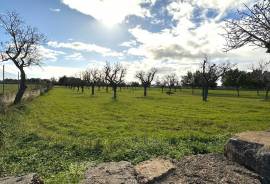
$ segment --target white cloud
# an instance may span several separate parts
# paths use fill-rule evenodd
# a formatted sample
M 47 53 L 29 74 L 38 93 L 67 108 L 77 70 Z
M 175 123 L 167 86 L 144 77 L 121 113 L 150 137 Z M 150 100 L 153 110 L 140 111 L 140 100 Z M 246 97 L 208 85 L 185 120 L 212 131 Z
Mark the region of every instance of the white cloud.
M 66 54 L 65 53 L 65 52 L 53 50 L 51 49 L 49 49 L 43 46 L 40 46 L 39 48 L 39 52 L 43 59 L 43 60 L 56 61 L 57 61 L 58 56 Z
M 250 4 L 255 1 L 253 0 L 193 0 L 193 2 L 197 4 L 199 6 L 205 8 L 210 8 L 218 10 L 219 14 L 216 18 L 216 20 L 218 20 L 224 16 L 228 10 L 235 9 L 239 7 L 240 9 L 243 4 Z
M 127 41 L 120 44 L 119 46 L 126 47 L 132 47 L 137 45 L 137 44 L 136 40 L 129 40 L 131 41 Z
M 33 66 L 25 68 L 25 73 L 26 71 L 27 78 L 37 78 L 48 79 L 53 78 L 51 77 L 58 78 L 64 76 L 64 75 L 69 76 L 74 76 L 87 68 L 95 68 L 102 69 L 106 62 L 102 61 L 90 61 L 86 66 L 84 65 L 79 67 L 73 66 L 49 66 L 45 64 L 40 67 L 41 66 Z M 6 77 L 11 78 L 17 78 L 18 72 L 19 71 L 15 65 L 11 62 L 6 62 L 5 65 L 5 69 Z
M 168 7 L 169 12 L 173 12 L 173 16 L 176 21 L 179 17 L 183 17 L 188 16 L 188 17 L 192 16 L 192 12 L 196 6 L 197 7 L 207 10 L 208 9 L 215 9 L 218 13 L 217 17 L 216 15 L 216 20 L 219 20 L 224 16 L 231 10 L 241 9 L 242 8 L 244 4 L 249 5 L 256 1 L 254 0 L 173 0 Z
M 49 43 L 48 41 L 48 45 L 54 48 L 63 48 L 70 49 L 78 51 L 93 52 L 101 54 L 104 56 L 108 56 L 119 57 L 123 55 L 123 54 L 112 50 L 108 48 L 102 47 L 94 44 L 90 44 L 81 42 L 66 42 L 66 43 L 54 41 L 50 41 Z
M 247 46 L 237 50 L 232 51 L 228 53 L 223 53 L 223 48 L 225 44 L 225 39 L 220 34 L 224 31 L 222 27 L 225 23 L 217 21 L 221 16 L 221 14 L 226 14 L 227 11 L 233 8 L 241 3 L 241 1 L 237 2 L 230 1 L 230 3 L 223 1 L 214 1 L 195 0 L 187 2 L 181 3 L 179 1 L 175 1 L 168 5 L 168 12 L 172 15 L 173 19 L 177 21 L 176 26 L 169 29 L 164 29 L 159 32 L 151 32 L 140 27 L 136 27 L 129 30 L 139 44 L 139 46 L 130 48 L 127 49 L 126 53 L 137 56 L 143 56 L 144 58 L 141 65 L 148 65 L 143 68 L 149 68 L 155 66 L 166 68 L 166 72 L 173 71 L 178 71 L 178 74 L 182 74 L 188 70 L 192 70 L 193 71 L 199 67 L 198 63 L 200 63 L 205 54 L 208 54 L 212 61 L 219 62 L 229 61 L 233 63 L 239 63 L 240 68 L 247 69 L 247 63 L 251 63 L 260 59 L 269 58 L 263 49 L 258 49 L 254 50 L 250 47 Z M 193 18 L 195 11 L 195 2 L 197 3 L 196 6 L 200 6 L 205 14 L 205 8 L 216 8 L 219 14 L 215 17 L 211 18 L 201 17 L 203 18 L 200 24 L 195 24 Z M 249 3 L 249 0 L 245 0 L 244 2 Z
M 70 67 L 54 66 L 43 66 L 41 67 L 31 67 L 26 69 L 26 73 L 27 73 L 29 77 L 38 78 L 51 79 L 49 78 L 55 77 L 53 78 L 58 78 L 64 75 L 69 76 L 75 76 L 73 75 L 83 70 L 83 68 L 74 67 Z
M 247 69 L 255 62 L 261 59 L 269 58 L 263 49 L 258 49 L 254 50 L 249 46 L 226 53 L 222 52 L 225 42 L 224 38 L 219 34 L 223 32 L 221 19 L 230 11 L 237 8 L 243 3 L 249 4 L 255 1 L 253 0 L 185 0 L 172 0 L 170 4 L 166 7 L 168 12 L 176 23 L 174 27 L 161 30 L 160 32 L 151 32 L 139 26 L 129 29 L 129 31 L 135 40 L 130 40 L 117 45 L 126 49 L 121 53 L 108 48 L 93 44 L 81 42 L 75 42 L 72 38 L 65 42 L 60 42 L 52 41 L 47 44 L 52 48 L 69 49 L 73 52 L 63 58 L 67 60 L 84 60 L 83 56 L 81 52 L 99 53 L 103 56 L 111 56 L 121 58 L 124 54 L 138 56 L 142 60 L 132 61 L 120 61 L 128 70 L 126 78 L 127 81 L 135 80 L 135 73 L 140 70 L 147 70 L 155 66 L 159 71 L 159 75 L 163 75 L 174 72 L 180 75 L 184 75 L 188 70 L 195 71 L 199 66 L 204 54 L 208 54 L 211 60 L 217 62 L 229 61 L 233 63 L 239 63 L 240 69 Z M 125 0 L 62 0 L 62 2 L 68 6 L 107 24 L 115 24 L 120 23 L 126 19 L 130 15 L 135 15 L 143 17 L 150 16 L 149 10 L 145 9 L 140 6 L 141 3 L 150 3 L 153 5 L 156 1 L 146 0 L 131 1 Z M 85 69 L 85 67 L 79 68 L 46 66 L 42 69 L 38 68 L 27 69 L 30 75 L 45 78 L 58 77 L 64 75 L 73 75 Z M 42 54 L 49 59 L 55 61 L 59 55 L 64 55 L 66 53 L 49 49 L 43 47 Z M 89 63 L 86 67 L 96 67 L 101 69 L 105 63 L 98 61 Z M 214 18 L 207 18 L 207 13 L 209 9 L 215 9 L 217 14 Z M 200 17 L 200 22 L 194 22 L 195 15 Z M 199 15 L 195 11 L 199 8 L 203 12 Z M 154 22 L 161 22 L 162 20 L 154 20 Z
M 130 15 L 134 15 L 143 17 L 149 15 L 149 11 L 146 9 L 142 8 L 141 4 L 144 3 L 149 3 L 154 4 L 156 0 L 62 0 L 63 3 L 67 5 L 71 8 L 81 12 L 87 15 L 89 15 L 102 22 L 106 25 L 113 25 L 119 23 L 121 23 L 126 17 Z
M 55 8 L 50 8 L 49 10 L 53 12 L 57 12 L 57 13 L 61 11 L 61 9 Z
M 64 58 L 67 60 L 75 61 L 79 61 L 85 59 L 82 54 L 77 52 L 78 53 L 73 53 L 69 55 L 68 55 Z

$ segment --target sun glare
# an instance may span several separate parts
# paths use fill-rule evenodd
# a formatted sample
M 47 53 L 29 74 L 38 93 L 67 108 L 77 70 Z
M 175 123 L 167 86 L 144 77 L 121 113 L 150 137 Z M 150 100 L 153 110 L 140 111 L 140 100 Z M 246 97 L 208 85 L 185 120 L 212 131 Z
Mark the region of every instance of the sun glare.
M 104 26 L 108 28 L 112 28 L 118 24 L 118 23 L 113 21 L 109 19 L 103 19 L 105 20 L 101 20 L 101 22 Z

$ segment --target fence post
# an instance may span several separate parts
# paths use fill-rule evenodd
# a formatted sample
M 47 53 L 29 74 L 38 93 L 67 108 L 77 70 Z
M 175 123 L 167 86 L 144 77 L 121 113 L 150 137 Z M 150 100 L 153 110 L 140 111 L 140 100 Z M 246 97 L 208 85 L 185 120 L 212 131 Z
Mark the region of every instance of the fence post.
M 3 92 L 2 90 L 4 96 L 5 88 L 5 83 L 4 85 L 5 77 L 5 65 L 3 65 L 3 74 L 2 72 L 3 79 L 2 84 L 2 88 Z

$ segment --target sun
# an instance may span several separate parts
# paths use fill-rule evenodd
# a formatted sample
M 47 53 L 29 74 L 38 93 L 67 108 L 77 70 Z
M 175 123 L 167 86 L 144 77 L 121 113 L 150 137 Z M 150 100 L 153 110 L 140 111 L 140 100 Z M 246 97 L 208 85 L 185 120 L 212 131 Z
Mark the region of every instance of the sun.
M 103 19 L 105 20 L 101 20 L 101 22 L 104 26 L 108 28 L 112 28 L 116 26 L 118 23 L 119 22 L 114 22 L 114 21 L 107 19 Z
M 98 20 L 105 26 L 109 28 L 111 28 L 121 23 L 123 20 L 120 12 L 113 12 L 109 12 L 110 10 L 108 8 L 108 10 L 109 13 L 100 15 L 99 19 Z

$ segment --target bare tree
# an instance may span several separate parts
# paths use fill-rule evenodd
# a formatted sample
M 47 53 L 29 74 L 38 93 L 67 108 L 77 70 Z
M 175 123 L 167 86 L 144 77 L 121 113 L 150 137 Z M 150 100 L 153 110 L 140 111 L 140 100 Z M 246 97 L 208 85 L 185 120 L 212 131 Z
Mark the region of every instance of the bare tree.
M 81 88 L 81 92 L 84 93 L 84 88 L 86 84 L 86 81 L 84 79 L 84 72 L 80 72 L 75 74 L 75 78 L 77 79 L 76 82 L 77 80 L 76 84 L 77 88 L 77 92 L 79 92 L 80 87 Z
M 98 69 L 94 68 L 95 69 L 89 69 L 84 72 L 83 73 L 83 78 L 87 83 L 90 87 L 91 85 L 91 94 L 94 95 L 95 93 L 95 87 L 100 80 L 100 73 Z
M 157 72 L 157 69 L 156 68 L 152 68 L 151 70 L 146 73 L 147 72 L 141 71 L 136 74 L 136 79 L 137 77 L 140 81 L 142 86 L 143 86 L 144 90 L 144 96 L 147 96 L 147 88 L 151 86 L 152 81 L 153 81 L 155 76 Z
M 165 89 L 167 85 L 167 81 L 166 78 L 163 78 L 161 82 L 161 89 L 163 94 L 164 92 L 164 87 Z
M 126 72 L 126 70 L 123 66 L 118 63 L 114 64 L 115 65 L 111 65 L 108 63 L 107 62 L 104 68 L 105 78 L 106 82 L 107 80 L 111 86 L 113 90 L 113 99 L 116 99 L 117 97 L 117 87 L 121 84 L 123 83 Z
M 106 80 L 106 75 L 104 75 L 104 83 L 106 87 L 106 93 L 110 92 L 109 91 L 109 86 L 110 84 L 108 80 Z
M 225 26 L 226 34 L 223 35 L 227 42 L 225 50 L 228 51 L 239 48 L 245 45 L 250 45 L 267 49 L 267 53 L 270 53 L 270 0 L 259 0 L 256 4 L 249 8 L 246 4 L 244 10 L 238 10 L 238 18 L 231 20 L 227 20 Z
M 1 55 L 0 61 L 6 61 L 11 60 L 20 71 L 20 86 L 15 98 L 14 105 L 20 103 L 26 89 L 27 89 L 26 80 L 25 68 L 34 65 L 41 65 L 41 56 L 39 53 L 39 46 L 44 43 L 45 37 L 43 34 L 39 33 L 37 29 L 26 25 L 19 16 L 16 12 L 8 12 L 5 14 L 0 16 L 0 25 L 3 29 L 7 35 L 8 40 L 0 43 L 1 47 L 0 51 Z
M 103 71 L 98 70 L 97 79 L 98 92 L 99 91 L 100 91 L 101 86 L 104 85 L 105 77 L 104 73 L 103 72 Z
M 173 74 L 167 75 L 165 76 L 164 80 L 167 85 L 168 85 L 169 89 L 168 95 L 169 94 L 170 96 L 173 92 L 172 93 L 172 88 L 175 88 L 175 89 L 176 90 L 176 86 L 178 83 L 178 79 L 176 74 L 175 73 L 171 73 Z
M 202 71 L 202 97 L 203 101 L 207 101 L 208 97 L 208 93 L 209 87 L 211 83 L 216 83 L 219 78 L 223 76 L 226 72 L 232 68 L 232 65 L 229 63 L 224 63 L 220 64 L 210 63 L 207 56 L 206 55 L 201 65 Z

